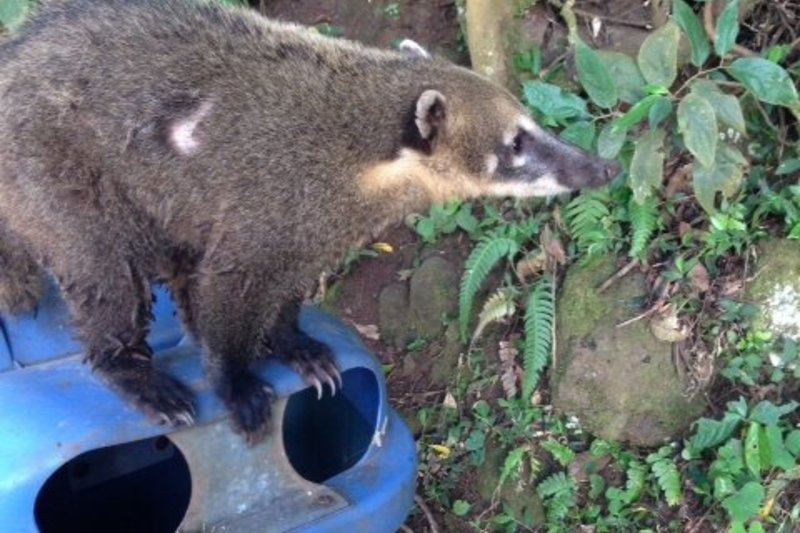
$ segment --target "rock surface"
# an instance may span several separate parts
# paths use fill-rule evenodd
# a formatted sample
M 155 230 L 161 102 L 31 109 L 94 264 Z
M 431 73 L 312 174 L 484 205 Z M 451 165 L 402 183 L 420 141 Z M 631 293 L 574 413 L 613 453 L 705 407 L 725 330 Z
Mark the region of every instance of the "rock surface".
M 754 327 L 772 332 L 775 337 L 787 337 L 796 341 L 800 340 L 800 241 L 775 239 L 759 245 L 759 257 L 755 272 L 755 279 L 748 285 L 745 296 L 747 300 L 759 306 L 760 312 L 755 322 Z
M 614 257 L 605 257 L 586 265 L 574 265 L 567 273 L 557 304 L 557 364 L 552 374 L 553 404 L 560 411 L 577 416 L 586 430 L 605 439 L 624 441 L 634 445 L 653 446 L 669 439 L 688 427 L 704 411 L 701 398 L 688 399 L 684 394 L 686 386 L 679 377 L 672 362 L 672 344 L 660 341 L 653 336 L 646 320 L 640 320 L 621 328 L 617 325 L 639 314 L 646 292 L 644 278 L 638 273 L 623 277 L 602 294 L 597 294 L 597 288 L 616 271 Z
M 455 313 L 458 298 L 458 288 L 459 282 L 456 268 L 447 260 L 437 256 L 433 256 L 426 259 L 414 273 L 411 278 L 409 292 L 409 324 L 413 332 L 418 336 L 428 339 L 437 337 L 443 333 L 446 316 L 451 315 Z

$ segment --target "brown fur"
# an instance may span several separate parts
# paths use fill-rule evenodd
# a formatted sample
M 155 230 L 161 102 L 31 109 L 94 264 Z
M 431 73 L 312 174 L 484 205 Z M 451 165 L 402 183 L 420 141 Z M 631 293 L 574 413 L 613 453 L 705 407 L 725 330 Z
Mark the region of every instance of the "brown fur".
M 472 73 L 439 60 L 365 48 L 353 43 L 325 38 L 298 27 L 270 22 L 250 12 L 180 0 L 50 0 L 17 36 L 0 47 L 0 262 L 8 268 L 0 277 L 0 302 L 7 311 L 28 308 L 40 291 L 33 259 L 55 277 L 70 308 L 90 362 L 110 384 L 156 418 L 172 423 L 190 423 L 193 410 L 190 394 L 180 383 L 152 368 L 146 338 L 152 302 L 149 285 L 158 279 L 169 284 L 188 329 L 203 343 L 212 383 L 233 413 L 234 426 L 254 441 L 261 437 L 267 420 L 271 390 L 249 371 L 249 361 L 270 351 L 288 360 L 311 383 L 331 382 L 337 373 L 327 348 L 296 330 L 299 300 L 323 268 L 336 260 L 348 245 L 412 210 L 425 209 L 431 201 L 477 196 L 499 180 L 531 183 L 546 173 L 565 188 L 603 184 L 611 177 L 607 164 L 542 134 L 526 134 L 522 150 L 529 155 L 525 167 L 512 167 L 506 139 L 524 110 L 511 95 Z M 487 170 L 487 157 L 496 153 L 501 166 L 495 173 Z M 431 89 L 441 95 L 420 108 L 421 94 Z

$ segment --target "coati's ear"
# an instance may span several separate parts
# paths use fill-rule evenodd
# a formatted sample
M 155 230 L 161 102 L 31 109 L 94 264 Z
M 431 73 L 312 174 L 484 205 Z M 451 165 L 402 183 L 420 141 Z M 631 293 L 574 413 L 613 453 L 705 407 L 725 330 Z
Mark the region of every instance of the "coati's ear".
M 399 43 L 398 48 L 399 50 L 415 56 L 427 59 L 430 58 L 429 52 L 417 42 L 410 39 L 405 39 Z
M 443 94 L 433 89 L 430 89 L 423 92 L 418 99 L 416 104 L 415 123 L 417 127 L 421 138 L 426 141 L 430 141 L 443 129 L 446 117 L 446 100 Z

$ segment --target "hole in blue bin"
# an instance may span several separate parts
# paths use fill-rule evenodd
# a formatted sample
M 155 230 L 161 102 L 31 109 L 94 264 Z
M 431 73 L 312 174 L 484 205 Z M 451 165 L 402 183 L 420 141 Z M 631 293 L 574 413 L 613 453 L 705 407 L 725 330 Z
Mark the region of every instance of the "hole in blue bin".
M 283 423 L 283 439 L 286 452 L 291 464 L 303 478 L 316 483 L 320 483 L 354 466 L 366 452 L 372 440 L 376 427 L 380 395 L 377 381 L 373 372 L 365 368 L 355 368 L 342 373 L 344 387 L 333 398 L 327 391 L 321 400 L 317 399 L 316 389 L 308 389 L 292 395 L 287 402 Z
M 59 468 L 47 481 L 38 494 L 35 505 L 35 518 L 41 533 L 161 533 L 174 532 L 182 520 L 188 506 L 191 492 L 191 479 L 187 463 L 178 449 L 165 437 L 158 437 L 90 451 L 80 455 Z

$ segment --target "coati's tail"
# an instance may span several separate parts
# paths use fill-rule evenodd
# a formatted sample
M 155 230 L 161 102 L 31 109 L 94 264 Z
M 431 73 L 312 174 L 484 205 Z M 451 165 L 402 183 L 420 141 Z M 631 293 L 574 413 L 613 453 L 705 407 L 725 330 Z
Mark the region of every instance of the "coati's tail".
M 32 310 L 40 299 L 44 291 L 43 272 L 26 248 L 24 248 L 0 223 L 0 313 L 17 314 Z

